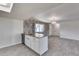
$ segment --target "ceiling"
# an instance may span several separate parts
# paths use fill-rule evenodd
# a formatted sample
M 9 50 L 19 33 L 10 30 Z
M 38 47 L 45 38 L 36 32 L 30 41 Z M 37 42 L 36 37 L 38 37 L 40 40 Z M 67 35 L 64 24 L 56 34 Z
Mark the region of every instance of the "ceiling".
M 36 16 L 42 13 L 44 13 L 48 10 L 52 8 L 56 8 L 54 7 L 61 5 L 57 3 L 14 3 L 13 6 L 11 13 L 7 13 L 7 12 L 0 11 L 0 17 L 6 17 L 11 18 L 25 20 L 23 19 L 28 19 L 30 17 Z
M 79 20 L 79 3 L 64 3 L 56 7 L 51 9 L 44 13 L 40 15 L 41 18 L 50 19 L 52 19 L 50 18 L 54 16 L 58 18 L 57 21 L 64 21 L 75 20 Z
M 67 20 L 79 20 L 79 3 L 15 3 L 13 6 L 11 13 L 8 13 L 0 11 L 0 17 L 5 17 L 18 19 L 25 20 L 23 19 L 28 19 L 30 17 L 35 16 L 39 16 L 41 18 L 46 19 L 44 20 L 49 19 L 54 16 L 59 18 L 58 21 Z

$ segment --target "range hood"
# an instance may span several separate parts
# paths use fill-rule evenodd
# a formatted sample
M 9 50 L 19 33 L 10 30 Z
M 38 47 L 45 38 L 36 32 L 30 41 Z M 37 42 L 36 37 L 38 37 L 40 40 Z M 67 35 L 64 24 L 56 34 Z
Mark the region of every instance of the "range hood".
M 0 10 L 3 11 L 10 13 L 13 5 L 13 3 L 0 3 Z

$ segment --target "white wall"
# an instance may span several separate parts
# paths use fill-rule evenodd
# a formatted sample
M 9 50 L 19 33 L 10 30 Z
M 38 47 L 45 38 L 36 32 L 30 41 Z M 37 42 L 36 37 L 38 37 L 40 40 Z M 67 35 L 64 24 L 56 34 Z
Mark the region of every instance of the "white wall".
M 21 43 L 21 34 L 23 31 L 23 21 L 21 20 L 10 19 L 4 18 L 0 18 L 0 48 L 1 48 L 13 45 Z
M 60 35 L 62 38 L 66 38 L 70 39 L 79 40 L 79 20 L 72 20 L 70 21 L 66 21 L 60 22 Z

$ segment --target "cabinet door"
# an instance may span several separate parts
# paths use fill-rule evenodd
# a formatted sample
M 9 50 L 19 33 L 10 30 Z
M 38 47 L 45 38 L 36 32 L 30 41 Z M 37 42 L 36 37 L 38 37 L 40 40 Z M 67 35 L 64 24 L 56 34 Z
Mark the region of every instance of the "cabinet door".
M 31 42 L 29 36 L 25 36 L 25 46 L 26 44 L 29 48 L 31 44 Z
M 48 37 L 44 37 L 40 39 L 40 54 L 41 54 L 45 53 L 48 49 Z
M 40 53 L 40 49 L 39 40 L 40 39 L 35 38 L 31 39 L 31 47 L 35 52 Z

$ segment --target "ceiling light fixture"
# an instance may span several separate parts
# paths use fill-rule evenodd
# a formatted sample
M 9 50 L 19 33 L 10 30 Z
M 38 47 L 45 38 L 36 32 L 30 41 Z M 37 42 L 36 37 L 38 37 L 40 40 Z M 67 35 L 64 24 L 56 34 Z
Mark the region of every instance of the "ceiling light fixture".
M 54 16 L 47 18 L 51 21 L 57 21 L 61 18 Z
M 54 21 L 50 24 L 56 24 L 56 22 Z

